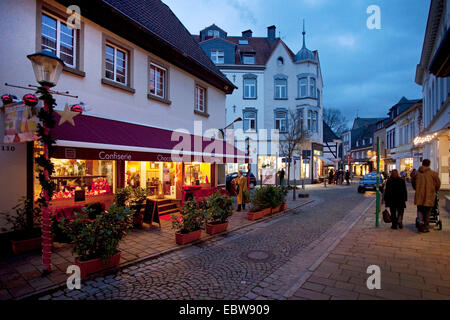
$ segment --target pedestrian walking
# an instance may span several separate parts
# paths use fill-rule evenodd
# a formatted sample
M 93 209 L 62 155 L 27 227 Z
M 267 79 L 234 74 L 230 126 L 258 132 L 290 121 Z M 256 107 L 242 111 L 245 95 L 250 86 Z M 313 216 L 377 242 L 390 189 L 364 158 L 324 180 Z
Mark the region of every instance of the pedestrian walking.
M 418 227 L 419 232 L 429 232 L 429 220 L 430 214 L 432 209 L 435 204 L 436 196 L 437 191 L 439 191 L 441 183 L 439 178 L 438 173 L 430 169 L 430 165 L 431 163 L 429 159 L 425 159 L 422 161 L 422 165 L 416 173 L 411 181 L 412 185 L 415 190 L 415 196 L 414 203 L 417 207 L 420 214 L 420 221 Z
M 238 176 L 235 180 L 236 180 L 237 192 L 237 202 L 238 206 L 237 211 L 240 213 L 241 209 L 245 210 L 245 204 L 247 200 L 246 197 L 248 190 L 247 178 L 243 175 L 243 171 L 239 169 Z
M 340 185 L 342 185 L 344 180 L 344 172 L 341 168 L 341 170 L 339 170 L 339 181 Z
M 333 181 L 334 171 L 333 169 L 330 169 L 328 177 L 328 184 L 332 184 Z
M 280 185 L 282 186 L 284 185 L 284 181 L 285 173 L 284 168 L 282 168 L 279 173 Z
M 391 213 L 392 229 L 403 228 L 403 219 L 404 209 L 406 208 L 407 194 L 407 190 L 405 181 L 400 177 L 397 170 L 393 170 L 389 179 L 387 180 L 384 194 L 384 198 L 385 206 L 389 208 Z
M 350 185 L 350 174 L 349 170 L 346 170 L 345 175 L 346 184 L 349 185 Z

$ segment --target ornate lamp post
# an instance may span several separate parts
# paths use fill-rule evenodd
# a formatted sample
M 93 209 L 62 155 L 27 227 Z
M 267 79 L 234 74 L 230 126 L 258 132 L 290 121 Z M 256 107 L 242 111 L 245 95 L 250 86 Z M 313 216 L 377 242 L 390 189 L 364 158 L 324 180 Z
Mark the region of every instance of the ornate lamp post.
M 49 273 L 51 270 L 51 248 L 52 244 L 51 233 L 51 214 L 49 205 L 54 189 L 54 184 L 50 178 L 53 171 L 53 166 L 50 160 L 53 149 L 54 140 L 52 139 L 50 129 L 54 127 L 53 113 L 55 102 L 50 92 L 50 88 L 56 85 L 64 66 L 64 62 L 56 56 L 48 49 L 43 51 L 26 56 L 31 60 L 36 79 L 40 86 L 37 91 L 42 95 L 38 98 L 44 101 L 44 108 L 40 110 L 38 116 L 42 123 L 38 125 L 38 134 L 44 150 L 43 154 L 36 159 L 36 163 L 42 168 L 39 173 L 39 180 L 42 187 L 42 192 L 38 201 L 42 211 L 42 260 L 45 268 L 44 273 Z

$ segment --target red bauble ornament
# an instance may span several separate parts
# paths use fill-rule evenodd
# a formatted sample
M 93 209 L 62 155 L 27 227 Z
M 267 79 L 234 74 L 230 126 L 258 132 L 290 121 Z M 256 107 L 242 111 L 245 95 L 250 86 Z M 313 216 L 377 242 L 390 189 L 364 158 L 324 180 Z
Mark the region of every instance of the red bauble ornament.
M 83 110 L 82 106 L 75 104 L 77 105 L 72 105 L 70 109 L 71 111 L 75 112 L 79 112 L 80 114 L 84 111 Z
M 10 94 L 6 94 L 1 96 L 1 100 L 4 105 L 12 103 L 13 99 L 11 95 Z
M 36 106 L 38 102 L 38 98 L 35 95 L 31 94 L 27 94 L 23 96 L 23 99 L 22 99 L 25 105 L 32 107 Z

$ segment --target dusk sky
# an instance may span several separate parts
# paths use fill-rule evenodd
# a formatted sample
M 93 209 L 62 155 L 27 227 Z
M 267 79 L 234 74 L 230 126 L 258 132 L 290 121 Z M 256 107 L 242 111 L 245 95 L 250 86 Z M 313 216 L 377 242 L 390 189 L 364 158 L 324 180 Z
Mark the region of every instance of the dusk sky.
M 324 81 L 323 106 L 339 108 L 350 122 L 358 113 L 360 117 L 384 117 L 390 106 L 398 102 L 402 96 L 412 99 L 421 98 L 421 88 L 414 82 L 416 66 L 419 62 L 430 4 L 430 0 L 243 0 L 229 0 L 225 1 L 213 0 L 163 0 L 172 10 L 191 33 L 198 34 L 200 30 L 214 23 L 233 36 L 241 35 L 242 30 L 252 29 L 254 36 L 266 36 L 267 26 L 276 25 L 278 34 L 295 53 L 301 48 L 302 19 L 306 19 L 306 43 L 309 50 L 318 50 Z M 381 30 L 368 30 L 366 23 L 370 15 L 366 11 L 370 5 L 378 5 L 381 10 Z

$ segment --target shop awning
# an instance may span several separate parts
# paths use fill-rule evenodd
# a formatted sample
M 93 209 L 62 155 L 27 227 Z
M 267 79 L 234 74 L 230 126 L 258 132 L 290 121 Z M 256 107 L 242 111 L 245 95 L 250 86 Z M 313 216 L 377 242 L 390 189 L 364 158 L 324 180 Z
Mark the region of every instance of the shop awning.
M 116 160 L 139 161 L 188 162 L 227 163 L 250 163 L 250 158 L 244 152 L 222 140 L 214 139 L 193 135 L 187 132 L 175 131 L 86 115 L 79 115 L 74 118 L 75 126 L 68 122 L 58 125 L 60 116 L 55 112 L 56 127 L 52 130 L 52 135 L 57 141 L 54 154 L 54 158 L 85 159 Z
M 334 165 L 334 162 L 333 162 L 326 158 L 322 156 L 317 155 L 313 155 L 323 161 L 324 165 L 326 166 L 330 165 Z

